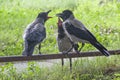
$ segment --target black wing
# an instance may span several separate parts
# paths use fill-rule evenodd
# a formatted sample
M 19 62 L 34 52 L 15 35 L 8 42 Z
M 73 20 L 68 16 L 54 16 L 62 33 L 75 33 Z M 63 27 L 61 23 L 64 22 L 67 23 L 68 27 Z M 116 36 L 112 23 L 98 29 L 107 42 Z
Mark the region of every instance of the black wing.
M 74 26 L 74 25 L 67 23 L 65 23 L 65 27 L 68 33 L 77 37 L 78 38 L 89 41 L 92 45 L 95 45 L 99 46 L 99 49 L 103 49 L 107 50 L 104 46 L 100 44 L 91 32 L 86 29 L 85 30 L 81 30 L 80 28 Z M 96 44 L 94 44 L 94 43 L 95 43 Z M 95 47 L 96 47 L 97 46 L 95 46 Z
M 37 29 L 31 32 L 27 35 L 26 39 L 30 41 L 36 41 L 41 42 L 46 36 L 46 31 L 44 27 L 43 31 L 41 31 L 37 30 Z
M 86 28 L 86 32 L 90 35 L 91 35 L 92 39 L 93 37 L 95 41 L 96 40 L 97 42 L 97 40 L 93 34 L 88 30 Z
M 86 29 L 87 30 L 82 30 L 79 28 L 74 26 L 74 25 L 67 23 L 65 23 L 65 27 L 68 33 L 77 37 L 78 38 L 89 41 L 89 42 L 93 41 L 97 41 L 95 37 L 94 37 L 92 33 L 91 33 Z

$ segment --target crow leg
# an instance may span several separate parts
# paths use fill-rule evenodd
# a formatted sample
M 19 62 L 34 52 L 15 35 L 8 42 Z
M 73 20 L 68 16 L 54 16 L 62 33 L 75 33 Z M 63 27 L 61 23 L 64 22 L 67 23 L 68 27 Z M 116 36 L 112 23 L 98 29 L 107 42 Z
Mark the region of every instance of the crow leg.
M 39 53 L 40 54 L 41 54 L 41 50 L 40 52 L 41 48 L 41 42 L 38 47 Z
M 70 70 L 72 73 L 72 58 L 69 58 L 70 64 Z
M 72 50 L 74 47 L 75 52 L 79 54 L 79 50 L 78 52 L 79 45 L 77 44 L 72 43 Z
M 62 70 L 63 72 L 64 61 L 63 57 L 61 60 L 62 64 Z
M 82 43 L 82 45 L 80 49 L 79 48 L 79 53 L 85 45 L 85 43 Z
M 75 52 L 79 54 L 78 47 L 79 49 L 79 45 L 78 44 L 74 44 L 74 48 Z
M 79 46 L 78 44 L 74 44 L 74 50 L 78 50 Z

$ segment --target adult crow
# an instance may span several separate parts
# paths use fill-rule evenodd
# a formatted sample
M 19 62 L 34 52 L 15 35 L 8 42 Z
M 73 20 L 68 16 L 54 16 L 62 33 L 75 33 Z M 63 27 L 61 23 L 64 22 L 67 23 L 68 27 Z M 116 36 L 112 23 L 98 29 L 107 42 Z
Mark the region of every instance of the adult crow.
M 46 37 L 46 30 L 44 25 L 46 21 L 50 18 L 52 17 L 48 17 L 48 13 L 52 11 L 50 10 L 46 12 L 40 12 L 37 17 L 33 22 L 29 24 L 25 30 L 25 32 L 23 36 L 24 42 L 24 50 L 22 54 L 22 55 L 31 56 L 32 56 L 34 49 L 34 47 L 38 44 L 39 44 L 39 48 L 38 46 L 40 55 L 42 53 L 40 51 L 41 47 L 41 43 Z
M 89 43 L 93 45 L 95 47 L 103 54 L 106 56 L 109 56 L 110 55 L 108 51 L 103 45 L 99 43 L 92 33 L 82 24 L 83 23 L 76 19 L 75 18 L 72 12 L 73 11 L 67 10 L 65 10 L 61 13 L 55 14 L 59 17 L 62 18 L 64 22 L 62 23 L 63 27 L 64 30 L 66 35 L 68 36 L 71 41 L 72 43 L 73 41 L 73 46 L 77 41 L 77 43 L 80 42 L 85 43 L 83 44 L 88 43 Z

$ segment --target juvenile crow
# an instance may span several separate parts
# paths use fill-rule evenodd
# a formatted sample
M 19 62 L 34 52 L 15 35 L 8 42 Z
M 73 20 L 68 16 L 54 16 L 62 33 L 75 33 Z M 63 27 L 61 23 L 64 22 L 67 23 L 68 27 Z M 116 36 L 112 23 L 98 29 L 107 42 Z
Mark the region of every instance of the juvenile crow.
M 74 43 L 78 42 L 82 42 L 83 44 L 88 43 L 92 44 L 93 46 L 97 48 L 100 52 L 106 56 L 109 56 L 110 55 L 108 51 L 103 45 L 99 43 L 92 33 L 86 28 L 85 27 L 82 23 L 83 22 L 78 21 L 80 20 L 75 19 L 74 15 L 73 15 L 72 11 L 68 10 L 64 10 L 62 13 L 58 13 L 57 16 L 62 18 L 64 22 L 62 23 L 63 27 L 64 30 L 66 35 L 68 36 L 71 41 L 71 43 L 72 41 L 74 46 Z
M 40 50 L 41 46 L 41 42 L 46 38 L 46 30 L 44 26 L 45 22 L 50 18 L 52 17 L 48 17 L 48 13 L 52 11 L 50 10 L 46 12 L 43 12 L 39 13 L 37 17 L 33 22 L 29 24 L 25 30 L 25 32 L 23 36 L 24 42 L 24 50 L 22 54 L 22 55 L 31 56 L 32 56 L 34 49 L 34 47 L 38 44 L 39 44 L 39 48 L 38 46 L 39 50 L 40 55 L 41 54 Z
M 61 22 L 60 18 L 58 18 L 58 24 L 57 22 L 58 30 L 58 34 L 57 39 L 58 47 L 59 51 L 64 53 L 65 51 L 65 53 L 70 51 L 74 51 L 69 49 L 72 48 L 72 45 L 68 37 L 65 33 L 62 25 L 62 20 Z M 70 71 L 72 68 L 72 60 L 73 59 L 69 58 L 70 64 Z M 62 67 L 64 65 L 64 61 L 62 57 Z M 77 50 L 78 47 L 74 48 Z M 77 45 L 77 44 L 76 43 L 76 45 Z

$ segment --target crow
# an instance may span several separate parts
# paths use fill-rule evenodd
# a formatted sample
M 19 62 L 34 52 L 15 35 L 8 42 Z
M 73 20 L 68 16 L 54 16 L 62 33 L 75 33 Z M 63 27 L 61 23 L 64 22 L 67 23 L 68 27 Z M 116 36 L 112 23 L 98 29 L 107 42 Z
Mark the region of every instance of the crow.
M 57 22 L 58 29 L 58 33 L 57 40 L 59 52 L 65 53 L 70 51 L 74 51 L 69 49 L 72 48 L 72 45 L 68 37 L 65 33 L 62 25 L 62 20 L 61 22 L 60 18 L 58 18 L 58 24 Z M 72 60 L 73 59 L 69 58 L 70 64 L 70 71 L 72 68 Z M 76 50 L 77 50 L 79 46 L 78 45 L 77 43 L 75 48 L 74 46 L 75 51 Z M 63 57 L 61 60 L 62 60 L 62 68 L 64 64 L 64 62 Z
M 45 26 L 44 26 L 46 21 L 50 18 L 52 17 L 48 17 L 48 13 L 52 11 L 50 10 L 46 12 L 40 12 L 37 17 L 33 22 L 29 24 L 25 30 L 23 37 L 24 41 L 24 49 L 22 55 L 28 56 L 32 56 L 34 49 L 34 48 L 38 43 L 39 45 L 38 50 L 39 48 L 39 54 L 41 54 L 40 50 L 41 48 L 41 43 L 46 37 L 46 31 Z
M 61 13 L 59 13 L 55 15 L 63 19 L 63 21 L 62 25 L 66 35 L 68 36 L 71 41 L 72 43 L 73 41 L 72 45 L 74 46 L 74 43 L 82 42 L 83 44 L 88 43 L 92 44 L 95 48 L 97 48 L 100 52 L 106 56 L 109 56 L 110 54 L 106 48 L 99 42 L 97 40 L 93 34 L 86 28 L 82 22 L 76 19 L 75 18 L 73 12 L 70 10 L 65 10 Z

